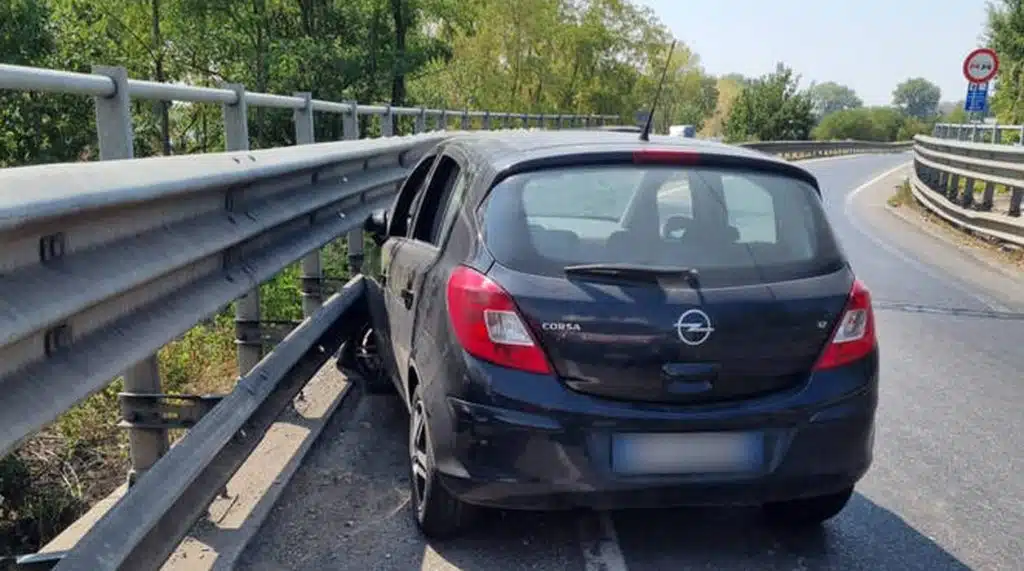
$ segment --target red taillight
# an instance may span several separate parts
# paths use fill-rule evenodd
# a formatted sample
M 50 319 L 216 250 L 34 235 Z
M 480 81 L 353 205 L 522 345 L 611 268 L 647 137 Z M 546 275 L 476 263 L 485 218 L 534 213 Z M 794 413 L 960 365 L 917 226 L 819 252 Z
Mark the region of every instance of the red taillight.
M 506 367 L 536 373 L 550 373 L 551 369 L 547 359 L 523 320 L 510 295 L 499 285 L 481 273 L 464 266 L 458 266 L 450 275 L 447 286 L 447 304 L 449 316 L 455 333 L 463 348 L 473 356 Z
M 876 343 L 875 327 L 870 292 L 859 280 L 855 280 L 844 312 L 827 346 L 815 365 L 815 371 L 833 368 L 848 364 L 867 356 L 875 347 Z
M 695 165 L 699 163 L 700 159 L 700 154 L 695 152 L 689 151 L 666 149 L 644 149 L 633 152 L 633 162 L 636 164 L 660 164 L 683 165 Z

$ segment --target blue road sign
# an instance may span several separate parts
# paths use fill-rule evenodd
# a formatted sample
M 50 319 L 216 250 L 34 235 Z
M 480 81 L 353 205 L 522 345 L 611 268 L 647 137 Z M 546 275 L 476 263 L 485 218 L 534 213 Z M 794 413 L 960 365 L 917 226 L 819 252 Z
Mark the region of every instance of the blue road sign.
M 988 83 L 969 83 L 967 94 L 965 101 L 964 108 L 965 112 L 983 112 L 987 110 L 987 103 Z

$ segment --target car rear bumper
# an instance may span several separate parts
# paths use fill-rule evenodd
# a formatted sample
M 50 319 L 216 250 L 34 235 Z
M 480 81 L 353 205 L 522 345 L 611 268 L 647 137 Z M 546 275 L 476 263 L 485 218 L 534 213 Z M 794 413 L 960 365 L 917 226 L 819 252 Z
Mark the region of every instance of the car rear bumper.
M 751 403 L 686 409 L 675 407 L 609 401 L 575 393 L 558 384 L 562 395 L 553 400 L 553 391 L 540 395 L 539 402 L 516 402 L 499 388 L 509 389 L 527 379 L 503 379 L 490 385 L 489 404 L 448 396 L 430 422 L 442 484 L 457 497 L 471 504 L 509 509 L 567 509 L 579 507 L 609 509 L 679 505 L 752 505 L 832 493 L 854 485 L 867 472 L 872 460 L 877 389 L 877 362 L 859 372 L 870 371 L 870 380 L 853 383 L 850 370 L 831 373 L 800 390 Z M 763 439 L 763 457 L 753 470 L 728 474 L 625 475 L 613 469 L 612 435 L 626 433 L 740 432 L 758 433 Z M 806 402 L 830 393 L 835 398 Z M 839 395 L 834 391 L 860 385 Z

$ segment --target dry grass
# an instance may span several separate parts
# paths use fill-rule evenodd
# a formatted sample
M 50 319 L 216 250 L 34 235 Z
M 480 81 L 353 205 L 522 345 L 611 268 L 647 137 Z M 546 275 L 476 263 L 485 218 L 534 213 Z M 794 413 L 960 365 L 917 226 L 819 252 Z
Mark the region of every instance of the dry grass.
M 1024 249 L 965 231 L 920 205 L 913 195 L 909 181 L 904 181 L 901 185 L 897 186 L 894 193 L 887 201 L 891 207 L 907 209 L 949 240 L 961 246 L 969 248 L 978 254 L 1002 265 L 1024 271 Z

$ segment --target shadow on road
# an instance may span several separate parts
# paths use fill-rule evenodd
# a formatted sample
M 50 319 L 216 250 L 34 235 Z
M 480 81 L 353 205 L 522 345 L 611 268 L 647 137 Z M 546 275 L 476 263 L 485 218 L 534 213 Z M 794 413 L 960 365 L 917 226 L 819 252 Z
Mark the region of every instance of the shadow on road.
M 615 513 L 614 519 L 619 541 L 630 568 L 644 570 L 678 569 L 680 565 L 720 570 L 739 569 L 773 570 L 778 569 L 840 570 L 961 571 L 969 568 L 933 541 L 910 526 L 896 514 L 876 504 L 861 494 L 857 494 L 841 514 L 817 530 L 795 531 L 769 527 L 761 518 L 758 509 L 703 509 L 641 510 Z
M 365 397 L 340 420 L 332 420 L 306 464 L 302 467 L 238 567 L 260 571 L 291 569 L 469 571 L 569 571 L 585 569 L 580 538 L 581 512 L 487 512 L 478 525 L 461 539 L 428 543 L 414 526 L 410 512 L 405 447 L 407 420 L 403 406 L 394 398 Z M 767 528 L 756 509 L 686 509 L 622 511 L 612 516 L 628 569 L 632 571 L 675 570 L 685 568 L 728 570 L 897 570 L 960 571 L 969 568 L 891 512 L 858 493 L 844 512 L 815 533 L 796 533 Z

